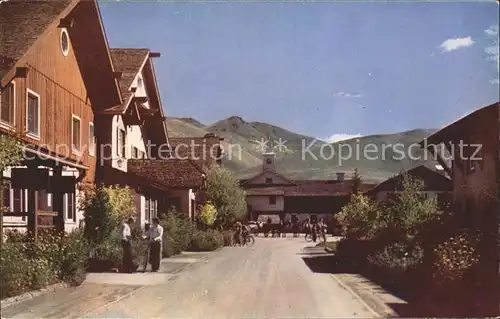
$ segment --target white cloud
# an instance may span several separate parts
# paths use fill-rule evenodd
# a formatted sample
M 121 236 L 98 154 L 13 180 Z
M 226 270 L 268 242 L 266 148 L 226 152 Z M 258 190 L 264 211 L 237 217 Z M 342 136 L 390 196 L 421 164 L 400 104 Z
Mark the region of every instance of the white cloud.
M 363 135 L 357 134 L 334 134 L 329 137 L 325 138 L 320 138 L 320 140 L 330 143 L 333 143 L 350 139 L 361 137 Z
M 474 42 L 470 36 L 466 37 L 460 38 L 453 38 L 443 41 L 439 47 L 440 48 L 442 52 L 448 52 L 471 46 L 472 44 L 473 46 Z
M 487 56 L 487 60 L 491 61 L 496 62 L 497 71 L 497 75 L 496 79 L 490 80 L 490 84 L 499 84 L 499 79 L 498 79 L 500 71 L 499 47 L 498 37 L 499 29 L 498 25 L 493 25 L 484 31 L 488 37 L 491 41 L 485 49 Z
M 362 96 L 361 94 L 353 93 L 343 92 L 341 91 L 334 94 L 334 95 L 338 97 L 354 98 L 358 98 Z

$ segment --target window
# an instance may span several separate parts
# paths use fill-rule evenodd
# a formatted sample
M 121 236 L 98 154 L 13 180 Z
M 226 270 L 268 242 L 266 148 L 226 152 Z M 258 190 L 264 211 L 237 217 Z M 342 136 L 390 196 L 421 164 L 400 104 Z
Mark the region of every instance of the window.
M 10 211 L 10 203 L 11 205 L 10 194 L 11 186 L 10 182 L 8 182 L 3 185 L 2 194 L 2 207 L 7 210 Z
M 265 181 L 266 184 L 272 184 L 272 178 L 266 178 Z
M 75 151 L 79 152 L 81 149 L 81 121 L 79 117 L 73 115 L 72 118 L 72 145 L 73 151 Z
M 72 221 L 76 222 L 76 211 L 75 198 L 75 194 L 73 193 L 69 193 L 64 195 L 65 197 L 65 202 L 66 204 L 64 208 L 66 219 L 68 221 Z
M 15 213 L 23 212 L 27 212 L 26 201 L 26 194 L 24 189 L 14 189 L 13 200 L 13 209 Z M 26 220 L 26 216 L 23 216 L 22 219 L 24 221 Z
M 145 219 L 149 222 L 151 223 L 150 206 L 151 202 L 150 204 L 150 199 L 146 198 L 145 201 Z
M 269 197 L 269 205 L 275 205 L 276 203 L 276 196 L 274 195 L 270 196 Z
M 27 92 L 27 109 L 26 128 L 28 135 L 31 135 L 31 137 L 40 138 L 40 96 L 36 93 L 28 89 Z
M 145 157 L 145 152 L 144 152 L 140 150 L 138 150 L 138 158 L 140 159 L 144 159 Z
M 93 156 L 95 156 L 96 146 L 96 141 L 95 137 L 94 124 L 90 122 L 89 125 L 89 154 Z
M 117 147 L 117 153 L 119 157 L 125 157 L 125 150 L 126 138 L 126 134 L 125 130 L 118 128 L 117 135 L 118 140 Z
M 10 126 L 14 126 L 15 122 L 15 89 L 14 82 L 10 82 L 3 90 L 0 91 L 0 119 L 1 123 Z
M 139 151 L 137 147 L 133 147 L 132 150 L 132 158 L 136 159 L 139 158 Z
M 62 29 L 61 31 L 60 42 L 62 54 L 65 56 L 67 56 L 69 52 L 69 37 L 66 29 Z

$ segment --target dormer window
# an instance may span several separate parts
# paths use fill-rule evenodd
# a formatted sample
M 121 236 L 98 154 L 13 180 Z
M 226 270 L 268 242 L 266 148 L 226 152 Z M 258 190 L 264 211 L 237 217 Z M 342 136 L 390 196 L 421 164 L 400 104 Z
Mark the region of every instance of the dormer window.
M 60 39 L 60 43 L 62 54 L 65 56 L 67 56 L 69 52 L 69 36 L 67 31 L 64 27 L 61 31 Z

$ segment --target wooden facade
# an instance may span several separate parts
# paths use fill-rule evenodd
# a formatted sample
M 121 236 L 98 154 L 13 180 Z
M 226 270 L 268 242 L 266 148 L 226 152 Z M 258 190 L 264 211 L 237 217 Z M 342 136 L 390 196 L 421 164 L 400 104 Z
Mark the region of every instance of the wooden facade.
M 65 229 L 65 218 L 72 218 L 71 223 L 76 224 L 76 194 L 78 183 L 94 183 L 97 153 L 95 137 L 94 110 L 106 108 L 120 102 L 118 86 L 111 76 L 105 76 L 113 73 L 112 66 L 96 1 L 62 0 L 54 2 L 6 2 L 1 4 L 0 27 L 8 27 L 12 32 L 3 35 L 1 48 L 0 79 L 2 94 L 0 133 L 11 135 L 23 142 L 24 157 L 20 167 L 28 174 L 12 170 L 12 183 L 16 195 L 19 188 L 27 197 L 27 207 L 20 205 L 26 212 L 14 212 L 9 215 L 23 214 L 28 215 L 28 228 L 36 231 L 38 222 L 37 213 L 48 208 L 55 212 L 54 224 L 61 231 Z M 45 167 L 49 175 L 46 185 L 37 185 L 37 172 L 42 171 L 38 166 Z M 97 88 L 108 91 L 105 95 L 99 95 Z M 52 215 L 45 211 L 44 224 Z M 23 23 L 27 17 L 31 19 L 30 23 Z

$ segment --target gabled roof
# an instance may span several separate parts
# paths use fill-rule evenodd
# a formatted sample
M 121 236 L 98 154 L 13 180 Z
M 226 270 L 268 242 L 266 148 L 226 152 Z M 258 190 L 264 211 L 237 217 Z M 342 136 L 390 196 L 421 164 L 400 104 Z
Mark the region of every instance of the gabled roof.
M 133 82 L 136 77 L 142 70 L 149 57 L 149 49 L 121 48 L 111 48 L 110 52 L 114 68 L 118 72 L 122 73 L 119 82 L 118 80 L 121 94 L 123 98 L 123 103 L 114 107 L 107 109 L 102 112 L 104 114 L 124 114 L 132 100 L 133 94 L 130 89 Z
M 0 3 L 0 79 L 14 67 L 17 61 L 22 58 L 35 43 L 62 14 L 68 12 L 77 4 L 78 0 L 39 1 L 12 0 Z
M 241 183 L 242 186 L 250 184 L 252 181 L 264 175 L 265 174 L 270 173 L 284 180 L 290 185 L 295 185 L 295 182 L 280 174 L 276 171 L 271 169 L 267 169 L 252 177 L 248 179 L 242 180 Z
M 221 155 L 220 140 L 222 139 L 217 136 L 213 135 L 212 136 L 196 137 L 181 137 L 169 138 L 169 141 L 171 148 L 173 158 L 183 159 L 187 159 L 187 158 L 196 160 L 199 159 L 213 162 L 220 159 Z
M 127 161 L 128 171 L 137 175 L 145 177 L 154 182 L 169 188 L 198 188 L 204 186 L 205 176 L 205 172 L 204 163 L 191 160 L 183 160 L 171 159 L 165 160 L 143 159 L 129 159 Z
M 485 128 L 480 126 L 483 124 L 483 119 L 490 118 L 490 114 L 492 114 L 493 120 L 498 121 L 498 110 L 500 106 L 500 102 L 497 102 L 481 108 L 473 112 L 440 130 L 423 140 L 420 144 L 424 147 L 429 144 L 437 144 L 444 142 L 452 141 L 461 136 L 466 136 L 471 135 L 477 131 Z
M 142 122 L 148 137 L 153 144 L 158 145 L 169 144 L 168 136 L 162 104 L 156 83 L 156 78 L 153 65 L 151 59 L 160 55 L 151 52 L 146 48 L 114 48 L 110 50 L 114 66 L 116 71 L 121 73 L 121 77 L 119 81 L 120 88 L 123 99 L 123 104 L 104 110 L 99 114 L 118 115 L 124 115 L 129 111 L 131 106 L 136 109 L 132 113 L 136 113 L 140 115 L 142 121 L 142 115 L 151 115 L 145 117 L 146 122 Z M 148 98 L 150 111 L 145 111 L 144 101 L 139 101 L 132 90 L 132 85 L 135 79 L 141 73 L 145 74 L 143 79 Z
M 381 191 L 396 191 L 402 189 L 402 183 L 406 174 L 415 178 L 421 179 L 424 183 L 424 191 L 439 191 L 441 192 L 452 191 L 453 187 L 451 179 L 438 172 L 431 169 L 424 165 L 420 165 L 405 172 L 403 172 L 381 183 L 366 191 L 365 194 L 370 195 L 375 194 Z
M 102 23 L 98 5 L 96 0 L 63 0 L 43 1 L 10 0 L 0 3 L 0 77 L 2 86 L 6 85 L 15 75 L 16 67 L 22 66 L 32 47 L 40 41 L 43 41 L 46 34 L 61 25 L 62 20 L 76 22 L 67 28 L 70 39 L 92 106 L 100 105 L 108 107 L 122 103 L 117 81 L 113 76 L 114 71 L 109 52 L 108 44 Z
M 283 196 L 285 193 L 285 187 L 282 187 L 279 186 L 275 187 L 268 187 L 250 188 L 245 190 L 247 196 L 269 196 L 273 195 L 278 196 Z
M 295 184 L 276 186 L 261 186 L 249 187 L 245 189 L 248 196 L 268 196 L 273 195 L 291 197 L 298 197 L 302 196 L 307 197 L 319 197 L 342 196 L 348 196 L 352 193 L 354 180 L 345 180 L 342 182 L 327 180 L 297 180 Z M 373 186 L 372 184 L 361 183 L 360 188 L 361 192 L 365 191 Z

